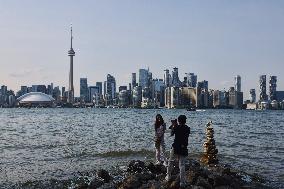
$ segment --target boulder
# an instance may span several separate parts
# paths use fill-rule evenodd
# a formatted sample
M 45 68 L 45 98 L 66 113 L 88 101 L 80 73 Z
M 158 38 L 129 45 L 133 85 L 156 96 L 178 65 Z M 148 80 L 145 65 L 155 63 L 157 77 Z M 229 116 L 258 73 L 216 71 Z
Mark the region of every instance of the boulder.
M 104 184 L 104 181 L 101 179 L 96 177 L 92 179 L 89 185 L 88 189 L 97 189 L 98 188 Z
M 142 184 L 141 180 L 136 175 L 132 175 L 128 177 L 122 182 L 122 183 L 119 187 L 119 189 L 135 189 L 139 188 Z
M 112 183 L 105 183 L 105 184 L 98 188 L 99 189 L 116 189 L 115 185 Z
M 156 175 L 162 174 L 166 174 L 167 171 L 165 166 L 158 164 L 159 165 L 154 165 L 152 162 L 150 163 L 146 166 L 147 170 L 148 170 L 152 173 Z
M 211 189 L 212 187 L 208 181 L 209 180 L 202 177 L 200 175 L 197 180 L 195 185 L 197 186 L 201 186 L 205 188 L 206 189 Z
M 108 183 L 111 179 L 112 181 L 112 177 L 109 175 L 108 171 L 104 170 L 105 169 L 100 169 L 99 171 L 98 169 L 97 176 L 101 178 L 102 178 L 105 183 Z
M 141 173 L 144 169 L 145 171 L 145 163 L 142 161 L 138 160 L 134 160 L 130 162 L 128 166 L 127 171 L 133 173 Z

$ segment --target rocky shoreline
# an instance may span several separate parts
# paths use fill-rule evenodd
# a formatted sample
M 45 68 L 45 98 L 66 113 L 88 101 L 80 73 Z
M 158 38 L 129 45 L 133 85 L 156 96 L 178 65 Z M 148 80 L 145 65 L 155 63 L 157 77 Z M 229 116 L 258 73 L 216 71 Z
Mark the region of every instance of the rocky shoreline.
M 145 162 L 137 160 L 130 162 L 126 170 L 121 173 L 121 175 L 113 175 L 105 170 L 98 170 L 95 175 L 91 180 L 78 184 L 73 188 L 80 189 L 161 189 L 179 189 L 179 171 L 177 163 L 176 161 L 175 163 L 172 180 L 168 182 L 165 181 L 166 171 L 166 167 L 162 165 L 156 165 L 151 162 Z M 188 159 L 186 166 L 186 177 L 187 185 L 182 188 L 189 189 L 235 189 L 239 188 L 254 189 L 267 189 L 272 187 L 265 185 L 265 181 L 256 175 L 251 175 L 235 170 L 228 166 L 224 165 L 213 165 L 209 166 L 199 163 L 199 161 L 192 159 Z

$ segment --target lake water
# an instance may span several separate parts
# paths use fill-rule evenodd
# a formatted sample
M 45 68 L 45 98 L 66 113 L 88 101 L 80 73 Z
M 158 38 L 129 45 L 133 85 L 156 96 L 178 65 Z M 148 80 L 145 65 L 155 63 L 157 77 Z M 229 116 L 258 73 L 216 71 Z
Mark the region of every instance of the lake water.
M 232 110 L 211 110 L 192 112 L 181 110 L 169 110 L 165 109 L 155 110 L 123 109 L 62 109 L 0 109 L 0 188 L 12 186 L 16 184 L 37 181 L 44 181 L 52 179 L 61 180 L 68 179 L 80 172 L 90 172 L 99 168 L 115 171 L 117 167 L 125 165 L 132 159 L 143 159 L 150 160 L 154 159 L 153 126 L 155 115 L 161 113 L 169 127 L 170 120 L 184 113 L 188 118 L 188 124 L 191 128 L 192 133 L 189 140 L 189 155 L 198 157 L 203 150 L 202 145 L 205 139 L 205 124 L 212 119 L 215 132 L 216 145 L 219 151 L 219 160 L 233 167 L 251 174 L 255 173 L 271 181 L 269 185 L 279 188 L 284 187 L 284 111 L 254 111 Z M 165 137 L 168 152 L 173 140 L 168 130 Z

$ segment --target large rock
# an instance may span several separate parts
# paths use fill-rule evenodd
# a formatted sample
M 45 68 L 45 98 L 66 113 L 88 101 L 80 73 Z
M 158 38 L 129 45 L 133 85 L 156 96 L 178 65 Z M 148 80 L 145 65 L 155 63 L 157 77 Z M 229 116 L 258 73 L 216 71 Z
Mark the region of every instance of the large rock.
M 89 185 L 88 189 L 97 189 L 98 188 L 104 184 L 104 181 L 101 179 L 96 177 L 92 179 Z
M 211 189 L 212 187 L 208 181 L 209 180 L 204 178 L 200 176 L 199 176 L 195 185 L 197 186 L 201 186 L 205 188 L 206 189 Z
M 147 170 L 148 170 L 152 173 L 156 175 L 162 174 L 166 174 L 167 171 L 165 166 L 158 164 L 159 165 L 154 165 L 152 162 L 147 165 L 146 166 Z
M 112 178 L 109 174 L 108 171 L 104 170 L 105 169 L 100 169 L 99 171 L 98 169 L 97 176 L 101 178 L 102 178 L 104 182 L 108 183 Z
M 152 180 L 147 183 L 142 185 L 139 189 L 161 189 L 162 187 L 161 183 L 158 181 Z
M 142 182 L 139 177 L 135 175 L 130 175 L 132 176 L 127 177 L 122 183 L 119 187 L 119 189 L 135 189 L 139 188 L 142 184 Z
M 105 183 L 105 184 L 98 188 L 99 189 L 116 189 L 115 185 L 112 183 Z
M 133 173 L 140 173 L 145 170 L 145 163 L 142 161 L 138 160 L 134 160 L 130 162 L 128 166 L 127 171 Z
M 149 172 L 146 172 L 137 174 L 136 175 L 140 180 L 141 181 L 143 182 L 155 179 L 155 175 Z

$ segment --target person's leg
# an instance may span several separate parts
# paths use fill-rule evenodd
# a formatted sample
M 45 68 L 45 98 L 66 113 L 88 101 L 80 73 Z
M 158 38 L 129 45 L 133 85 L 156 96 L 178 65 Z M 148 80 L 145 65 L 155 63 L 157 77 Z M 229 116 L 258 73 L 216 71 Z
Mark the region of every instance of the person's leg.
M 185 179 L 185 166 L 186 156 L 181 156 L 180 154 L 179 159 L 179 163 L 180 177 L 180 186 L 182 186 L 186 184 Z
M 165 179 L 168 181 L 171 179 L 171 175 L 173 167 L 173 163 L 175 158 L 174 149 L 172 148 L 170 152 L 170 157 L 168 163 L 167 171 L 167 175 Z
M 161 142 L 161 161 L 165 161 L 163 162 L 167 163 L 167 160 L 165 150 L 165 142 L 163 139 Z
M 161 161 L 161 155 L 160 146 L 160 142 L 155 141 L 157 142 L 155 142 L 156 154 L 156 163 L 160 163 Z

